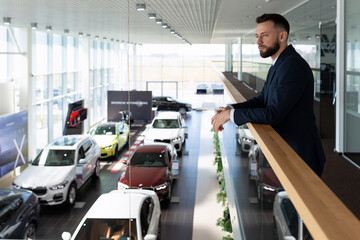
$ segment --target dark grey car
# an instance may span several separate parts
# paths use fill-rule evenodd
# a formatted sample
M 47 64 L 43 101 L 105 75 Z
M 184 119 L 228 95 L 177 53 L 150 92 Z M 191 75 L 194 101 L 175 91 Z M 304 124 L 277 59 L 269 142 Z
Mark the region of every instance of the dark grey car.
M 181 114 L 183 115 L 187 112 L 192 110 L 192 105 L 188 103 L 183 103 L 176 100 L 171 97 L 167 96 L 159 96 L 157 97 L 153 97 L 152 100 L 152 105 L 153 107 L 157 107 L 157 110 L 162 111 L 160 110 L 171 111 L 177 111 Z
M 38 199 L 35 194 L 30 191 L 21 189 L 0 189 L 0 239 L 35 239 L 38 225 L 38 216 L 39 210 Z

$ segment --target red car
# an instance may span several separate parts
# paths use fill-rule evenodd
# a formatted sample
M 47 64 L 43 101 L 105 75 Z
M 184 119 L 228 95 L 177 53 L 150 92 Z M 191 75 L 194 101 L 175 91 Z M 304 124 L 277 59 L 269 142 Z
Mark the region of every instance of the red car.
M 127 167 L 118 180 L 117 189 L 137 188 L 142 189 L 150 189 L 156 192 L 160 200 L 170 201 L 173 177 L 172 172 L 172 162 L 177 159 L 177 154 L 175 149 L 171 144 L 161 143 L 146 143 L 138 146 L 138 147 L 130 157 L 129 161 L 127 161 Z

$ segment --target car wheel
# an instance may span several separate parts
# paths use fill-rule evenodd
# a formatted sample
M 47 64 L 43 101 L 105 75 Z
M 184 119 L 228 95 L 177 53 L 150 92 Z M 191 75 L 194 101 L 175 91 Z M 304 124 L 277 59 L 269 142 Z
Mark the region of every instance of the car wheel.
M 169 188 L 166 199 L 167 202 L 170 203 L 172 192 L 172 183 L 170 183 Z
M 179 110 L 178 110 L 181 115 L 187 114 L 186 113 L 186 109 L 184 107 L 180 107 Z
M 115 152 L 114 156 L 117 157 L 119 156 L 119 151 L 118 146 L 117 144 L 115 148 Z
M 72 183 L 69 188 L 67 196 L 67 200 L 66 201 L 67 205 L 72 207 L 75 203 L 77 192 L 75 183 Z
M 29 224 L 26 228 L 24 232 L 24 234 L 23 239 L 27 240 L 28 239 L 36 239 L 36 234 L 37 228 L 35 224 L 33 223 L 29 223 Z
M 273 238 L 274 240 L 278 240 L 279 239 L 278 236 L 278 230 L 277 229 L 275 217 L 273 215 Z
M 161 214 L 159 218 L 158 229 L 157 236 L 157 240 L 160 240 L 161 238 Z
M 95 167 L 94 175 L 97 179 L 100 175 L 100 169 L 101 171 L 100 166 L 100 161 L 98 160 L 96 160 Z

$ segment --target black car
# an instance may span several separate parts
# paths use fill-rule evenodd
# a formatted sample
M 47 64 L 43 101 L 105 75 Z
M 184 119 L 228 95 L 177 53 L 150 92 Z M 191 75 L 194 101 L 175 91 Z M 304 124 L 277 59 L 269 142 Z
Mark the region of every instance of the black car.
M 167 96 L 161 96 L 157 97 L 153 97 L 152 100 L 152 105 L 153 107 L 157 107 L 157 110 L 162 111 L 160 110 L 173 111 L 179 111 L 183 116 L 187 112 L 192 110 L 192 105 L 187 103 L 183 103 L 176 100 L 171 97 Z
M 30 191 L 21 189 L 0 189 L 0 239 L 35 239 L 38 225 L 38 218 L 39 208 L 38 199 L 35 194 Z

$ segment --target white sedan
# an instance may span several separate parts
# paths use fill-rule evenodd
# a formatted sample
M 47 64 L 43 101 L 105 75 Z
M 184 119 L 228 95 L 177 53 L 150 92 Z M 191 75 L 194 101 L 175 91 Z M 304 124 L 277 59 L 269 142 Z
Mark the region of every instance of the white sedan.
M 145 138 L 144 141 L 145 143 L 154 142 L 161 142 L 168 143 L 174 146 L 180 156 L 183 147 L 185 143 L 186 133 L 186 128 L 184 120 L 178 112 L 159 112 L 157 116 L 153 120 L 151 124 L 147 125 L 147 127 L 143 134 Z
M 98 198 L 85 215 L 76 229 L 72 237 L 69 232 L 65 232 L 61 235 L 63 240 L 67 240 L 108 239 L 151 240 L 160 239 L 160 215 L 161 213 L 159 200 L 156 193 L 150 190 L 134 189 L 129 189 L 125 190 L 114 190 L 109 193 L 103 194 Z

